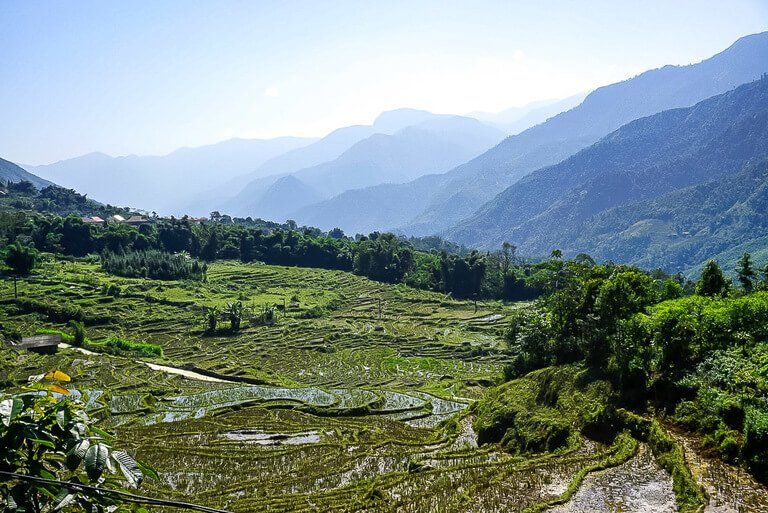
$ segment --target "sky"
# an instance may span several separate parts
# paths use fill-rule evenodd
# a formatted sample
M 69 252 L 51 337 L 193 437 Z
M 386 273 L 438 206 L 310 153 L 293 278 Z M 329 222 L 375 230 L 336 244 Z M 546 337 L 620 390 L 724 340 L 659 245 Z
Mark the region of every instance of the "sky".
M 741 36 L 768 30 L 768 0 L 520 1 L 384 0 L 376 1 L 94 0 L 0 0 L 0 157 L 22 164 L 43 164 L 99 150 L 110 155 L 167 153 L 182 146 L 198 146 L 236 137 L 321 136 L 340 126 L 369 123 L 382 111 L 406 106 L 440 113 L 495 112 L 541 99 L 562 98 L 630 77 L 661 65 L 695 63 L 724 49 Z

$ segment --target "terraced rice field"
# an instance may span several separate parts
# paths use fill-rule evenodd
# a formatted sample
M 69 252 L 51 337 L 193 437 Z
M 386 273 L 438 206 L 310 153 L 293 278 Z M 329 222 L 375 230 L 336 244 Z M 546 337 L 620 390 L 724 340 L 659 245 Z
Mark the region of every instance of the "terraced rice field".
M 646 449 L 603 445 L 582 439 L 555 453 L 526 457 L 509 454 L 492 445 L 477 447 L 471 404 L 498 378 L 507 354 L 502 335 L 507 315 L 519 305 L 462 302 L 437 294 L 377 283 L 342 272 L 233 263 L 213 264 L 206 282 L 166 282 L 117 278 L 103 274 L 95 263 L 48 261 L 19 290 L 25 299 L 80 306 L 87 315 L 88 335 L 93 340 L 115 334 L 125 339 L 162 345 L 164 357 L 146 361 L 134 355 L 87 354 L 70 347 L 51 357 L 0 349 L 0 380 L 11 386 L 25 381 L 29 375 L 56 368 L 68 373 L 102 421 L 117 434 L 122 446 L 157 469 L 161 480 L 146 483 L 142 493 L 242 512 L 344 511 L 461 512 L 537 511 L 558 501 L 588 470 L 610 467 L 587 475 L 578 493 L 558 511 L 618 511 L 612 499 L 640 486 L 655 491 L 654 502 L 629 498 L 619 511 L 675 511 L 669 476 L 657 467 Z M 205 334 L 204 308 L 237 300 L 256 311 L 266 306 L 281 305 L 275 325 L 259 326 L 246 321 L 238 333 Z M 15 304 L 9 284 L 2 283 L 0 309 L 3 325 L 30 334 L 41 328 L 64 328 L 46 315 Z M 119 285 L 119 298 L 102 293 L 103 284 Z M 607 480 L 617 483 L 613 489 L 600 484 Z

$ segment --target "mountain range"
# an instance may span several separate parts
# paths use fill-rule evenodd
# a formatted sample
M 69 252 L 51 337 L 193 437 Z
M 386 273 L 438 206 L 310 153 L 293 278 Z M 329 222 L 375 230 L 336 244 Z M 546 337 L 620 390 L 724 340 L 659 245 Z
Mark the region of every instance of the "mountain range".
M 321 226 L 335 211 L 334 224 L 348 230 L 352 227 L 370 229 L 396 229 L 411 235 L 426 235 L 446 230 L 468 218 L 500 192 L 536 169 L 554 164 L 589 146 L 619 127 L 635 119 L 669 109 L 687 106 L 756 79 L 768 70 L 768 32 L 741 38 L 724 51 L 699 63 L 685 66 L 668 66 L 647 72 L 622 82 L 599 88 L 588 95 L 581 104 L 517 135 L 509 137 L 493 148 L 473 159 L 445 173 L 422 177 L 408 184 L 378 187 L 374 190 L 349 191 L 338 197 L 302 211 L 298 221 Z M 385 225 L 379 224 L 378 210 L 393 206 L 396 213 Z M 367 211 L 357 213 L 352 205 L 367 204 Z M 412 205 L 411 198 L 418 194 L 421 198 L 419 205 Z M 372 212 L 374 217 L 366 218 L 366 212 Z M 353 217 L 343 217 L 351 211 Z
M 447 233 L 451 240 L 476 247 L 494 247 L 506 240 L 513 241 L 525 254 L 544 254 L 557 247 L 568 253 L 587 252 L 596 256 L 630 262 L 644 258 L 647 251 L 637 239 L 644 240 L 648 230 L 655 232 L 659 224 L 637 216 L 642 211 L 628 205 L 653 199 L 651 211 L 665 211 L 665 194 L 687 187 L 721 179 L 736 173 L 749 163 L 768 158 L 768 77 L 700 102 L 693 107 L 670 110 L 629 123 L 607 136 L 597 143 L 558 164 L 534 172 L 507 189 L 472 217 Z M 665 229 L 660 232 L 663 236 L 678 235 L 677 231 Z M 686 205 L 692 211 L 697 205 Z M 676 222 L 671 216 L 667 221 Z
M 28 179 L 41 188 L 53 181 L 113 204 L 126 204 L 163 213 L 204 215 L 211 211 L 282 221 L 288 219 L 327 230 L 338 226 L 350 234 L 392 230 L 408 235 L 440 235 L 466 246 L 492 250 L 506 240 L 518 246 L 523 254 L 542 255 L 557 247 L 569 255 L 586 251 L 596 257 L 689 272 L 709 253 L 731 258 L 737 248 L 757 248 L 768 239 L 763 224 L 765 173 L 768 162 L 768 32 L 746 36 L 715 56 L 694 64 L 658 68 L 583 95 L 535 103 L 495 113 L 476 112 L 466 116 L 441 115 L 411 108 L 383 112 L 372 124 L 342 127 L 319 139 L 287 137 L 267 140 L 233 140 L 197 148 L 184 148 L 167 155 L 112 157 L 97 152 L 48 165 L 23 168 L 0 159 L 0 179 Z
M 192 148 L 182 148 L 164 156 L 138 156 L 134 155 L 114 157 L 101 153 L 93 153 L 43 166 L 24 166 L 28 171 L 66 187 L 74 189 L 114 205 L 124 205 L 167 213 L 176 213 L 184 208 L 191 198 L 219 184 L 252 171 L 262 162 L 296 148 L 312 143 L 313 139 L 290 137 L 282 137 L 268 140 L 254 139 L 232 139 L 216 144 Z
M 445 115 L 430 115 L 428 119 L 398 130 L 391 134 L 376 133 L 356 143 L 334 160 L 299 170 L 291 174 L 291 187 L 285 187 L 285 182 L 276 188 L 277 183 L 261 179 L 257 179 L 248 184 L 240 193 L 225 204 L 222 210 L 238 215 L 249 215 L 280 220 L 303 207 L 349 190 L 378 184 L 407 181 L 422 175 L 448 169 L 488 149 L 504 137 L 503 132 L 471 118 Z M 284 180 L 284 174 L 274 179 Z M 374 131 L 379 123 L 373 125 Z

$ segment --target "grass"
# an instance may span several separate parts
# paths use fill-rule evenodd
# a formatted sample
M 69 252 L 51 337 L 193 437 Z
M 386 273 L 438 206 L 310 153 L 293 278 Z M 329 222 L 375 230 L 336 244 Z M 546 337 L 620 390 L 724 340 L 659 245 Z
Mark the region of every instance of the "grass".
M 373 282 L 344 272 L 217 261 L 208 268 L 207 281 L 162 281 L 111 276 L 87 261 L 47 259 L 19 287 L 21 301 L 0 300 L 1 328 L 26 334 L 56 330 L 69 342 L 66 311 L 79 312 L 88 327 L 84 348 L 98 352 L 94 356 L 66 350 L 50 357 L 0 349 L 0 382 L 7 387 L 22 386 L 30 375 L 57 368 L 68 373 L 105 424 L 116 432 L 121 445 L 157 469 L 161 480 L 146 483 L 142 493 L 236 511 L 274 512 L 315 511 L 490 512 L 510 508 L 533 511 L 568 500 L 587 473 L 621 463 L 632 454 L 634 443 L 623 435 L 611 445 L 587 444 L 576 427 L 604 404 L 605 384 L 584 380 L 581 368 L 546 369 L 491 390 L 509 357 L 503 336 L 506 316 L 521 305 L 481 302 L 458 301 L 440 294 Z M 256 313 L 277 305 L 275 324 L 262 326 L 245 318 L 240 332 L 207 334 L 206 307 L 223 307 L 237 300 Z M 189 380 L 136 363 L 141 360 L 267 385 L 261 386 Z M 497 443 L 476 447 L 472 423 L 480 433 L 504 426 Z M 0 281 L 0 297 L 11 297 L 12 284 Z M 280 441 L 304 436 L 314 441 L 292 445 Z

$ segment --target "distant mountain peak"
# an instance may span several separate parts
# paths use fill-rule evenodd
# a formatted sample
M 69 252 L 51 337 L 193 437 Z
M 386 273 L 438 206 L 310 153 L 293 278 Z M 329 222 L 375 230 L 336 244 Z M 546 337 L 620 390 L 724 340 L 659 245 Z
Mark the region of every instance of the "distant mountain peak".
M 423 110 L 408 108 L 402 108 L 383 112 L 374 121 L 373 126 L 376 131 L 386 133 L 390 133 L 406 127 L 420 123 L 436 116 L 435 114 Z

